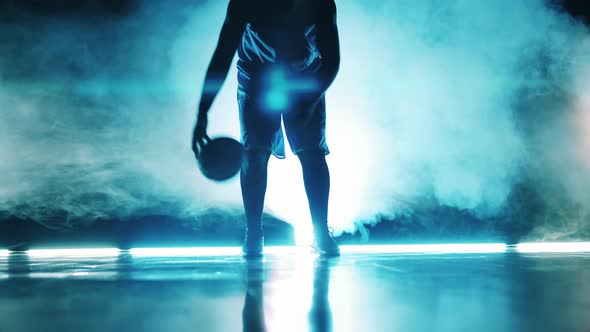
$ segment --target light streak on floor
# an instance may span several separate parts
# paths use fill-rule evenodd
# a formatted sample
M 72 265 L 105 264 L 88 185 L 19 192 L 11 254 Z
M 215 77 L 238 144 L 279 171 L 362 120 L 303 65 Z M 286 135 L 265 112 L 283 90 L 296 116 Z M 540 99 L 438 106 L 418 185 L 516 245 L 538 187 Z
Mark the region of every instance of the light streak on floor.
M 590 242 L 544 242 L 534 243 L 530 242 L 513 245 L 508 245 L 501 243 L 477 243 L 469 244 L 465 243 L 445 244 L 404 244 L 382 245 L 341 245 L 341 254 L 380 254 L 429 253 L 497 253 L 508 252 L 531 253 L 563 253 L 590 252 Z M 133 256 L 177 257 L 190 256 L 200 257 L 205 256 L 241 256 L 241 247 L 172 247 L 150 248 L 132 248 L 127 252 Z M 63 256 L 80 257 L 99 257 L 116 256 L 120 254 L 121 250 L 116 248 L 69 248 L 65 249 L 36 249 L 25 251 L 31 257 L 59 257 Z M 310 246 L 268 246 L 264 248 L 265 254 L 303 254 L 311 252 Z M 10 254 L 10 250 L 0 250 L 0 257 L 5 257 Z

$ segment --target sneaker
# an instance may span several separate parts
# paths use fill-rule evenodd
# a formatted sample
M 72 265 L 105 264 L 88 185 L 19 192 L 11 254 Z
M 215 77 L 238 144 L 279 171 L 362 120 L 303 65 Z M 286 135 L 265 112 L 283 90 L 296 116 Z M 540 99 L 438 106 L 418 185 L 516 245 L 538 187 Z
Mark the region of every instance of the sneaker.
M 243 257 L 254 258 L 263 256 L 264 237 L 262 232 L 252 232 L 246 231 L 244 243 L 242 246 L 242 251 Z
M 333 237 L 333 230 L 330 228 L 326 228 L 325 230 L 314 233 L 314 241 L 312 245 L 312 249 L 321 256 L 332 257 L 340 256 L 340 251 L 338 245 Z

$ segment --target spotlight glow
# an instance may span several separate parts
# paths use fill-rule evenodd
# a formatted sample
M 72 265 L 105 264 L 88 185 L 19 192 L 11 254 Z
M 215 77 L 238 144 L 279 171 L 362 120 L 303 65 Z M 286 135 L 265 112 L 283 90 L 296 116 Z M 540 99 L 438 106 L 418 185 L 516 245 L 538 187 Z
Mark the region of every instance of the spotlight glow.
M 28 250 L 27 255 L 31 257 L 62 257 L 66 256 L 73 257 L 103 257 L 116 256 L 120 254 L 120 250 L 116 248 L 81 248 L 79 249 L 44 249 Z
M 521 243 L 516 246 L 516 251 L 524 253 L 553 253 L 576 252 L 590 252 L 590 242 L 549 242 L 547 243 Z

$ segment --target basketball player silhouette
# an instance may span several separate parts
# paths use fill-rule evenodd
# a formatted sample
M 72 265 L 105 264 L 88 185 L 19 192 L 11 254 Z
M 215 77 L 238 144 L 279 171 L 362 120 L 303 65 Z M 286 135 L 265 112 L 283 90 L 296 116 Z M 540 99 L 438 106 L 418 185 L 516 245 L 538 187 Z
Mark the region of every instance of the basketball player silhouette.
M 193 134 L 192 146 L 196 156 L 207 141 L 207 114 L 227 75 L 236 52 L 238 53 L 238 98 L 241 139 L 245 151 L 241 169 L 240 179 L 247 226 L 243 251 L 246 257 L 260 257 L 263 250 L 263 232 L 261 220 L 267 183 L 267 167 L 271 153 L 280 159 L 285 157 L 283 126 L 291 149 L 300 160 L 314 231 L 314 248 L 320 255 L 335 256 L 340 254 L 339 249 L 330 232 L 327 224 L 330 181 L 329 171 L 325 157 L 329 152 L 325 137 L 326 115 L 325 93 L 336 77 L 340 63 L 340 49 L 334 0 L 230 0 L 226 16 L 213 57 L 207 71 L 198 109 L 197 121 Z

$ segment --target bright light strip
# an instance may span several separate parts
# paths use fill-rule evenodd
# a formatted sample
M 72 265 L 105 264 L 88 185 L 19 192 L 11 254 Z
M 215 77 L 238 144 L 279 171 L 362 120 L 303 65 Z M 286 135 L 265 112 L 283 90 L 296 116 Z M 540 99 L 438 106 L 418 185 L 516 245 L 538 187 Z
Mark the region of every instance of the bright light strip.
M 176 248 L 134 248 L 129 250 L 129 253 L 133 256 L 160 256 L 164 257 L 183 256 L 232 256 L 241 254 L 241 247 L 178 247 Z
M 397 245 L 361 245 L 341 246 L 341 253 L 372 253 L 376 254 L 381 253 L 498 253 L 505 252 L 507 248 L 506 244 L 500 243 L 486 243 L 482 244 L 419 244 Z
M 590 242 L 547 242 L 545 243 L 521 243 L 516 245 L 516 251 L 524 253 L 545 253 L 586 252 L 590 252 Z
M 212 257 L 219 256 L 241 256 L 242 254 L 241 247 L 178 247 L 176 248 L 134 248 L 129 250 L 129 253 L 133 256 L 171 257 L 178 256 L 183 256 L 204 257 L 208 256 Z M 284 254 L 306 252 L 310 251 L 310 247 L 286 246 L 267 246 L 263 249 L 265 254 Z
M 501 243 L 457 244 L 415 244 L 393 245 L 344 245 L 340 246 L 342 254 L 392 254 L 415 253 L 500 253 L 508 251 L 513 251 L 524 253 L 547 253 L 578 252 L 590 252 L 590 242 L 552 242 L 548 243 L 523 243 L 511 246 Z M 175 248 L 134 248 L 129 250 L 130 254 L 134 256 L 168 257 L 183 256 L 203 257 L 210 256 L 241 256 L 241 247 L 177 247 Z M 121 251 L 115 248 L 83 248 L 81 249 L 52 249 L 30 250 L 26 253 L 31 257 L 99 257 L 118 256 Z M 304 246 L 268 246 L 264 248 L 265 254 L 284 254 L 309 252 L 311 248 Z M 9 256 L 10 250 L 0 250 L 0 257 Z
M 456 253 L 498 253 L 507 251 L 507 245 L 500 243 L 484 244 L 437 244 L 415 245 L 357 245 L 341 246 L 341 253 L 371 253 L 375 254 L 384 253 Z M 135 248 L 130 250 L 130 254 L 134 256 L 166 256 L 170 257 L 175 256 L 226 256 L 241 255 L 241 249 L 238 247 L 196 247 L 192 248 Z M 264 248 L 265 254 L 272 254 L 304 252 L 310 251 L 310 247 L 280 246 L 268 246 Z
M 9 255 L 10 251 L 8 250 L 0 250 L 0 257 L 5 257 Z
M 27 255 L 31 257 L 62 257 L 66 256 L 73 257 L 102 257 L 119 256 L 120 250 L 116 248 L 82 248 L 80 249 L 44 249 L 28 250 Z

